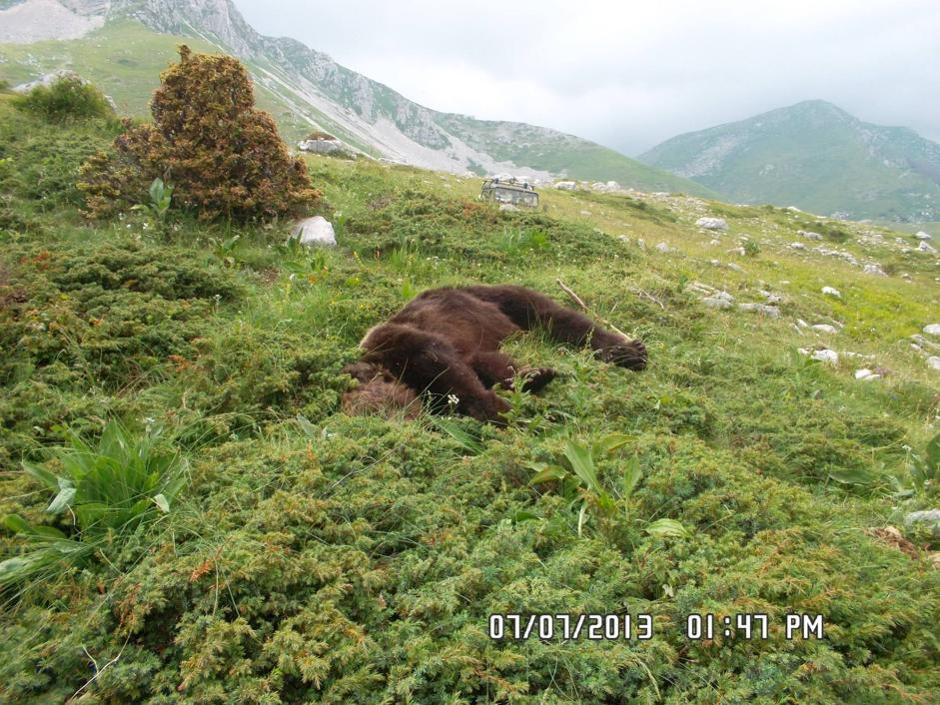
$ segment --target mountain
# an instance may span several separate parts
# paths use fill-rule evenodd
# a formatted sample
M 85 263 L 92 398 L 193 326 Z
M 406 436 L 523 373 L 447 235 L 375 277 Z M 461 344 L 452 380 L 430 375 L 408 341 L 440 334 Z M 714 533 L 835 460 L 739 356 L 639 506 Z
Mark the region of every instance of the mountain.
M 478 120 L 467 116 L 438 112 L 414 103 L 388 87 L 355 72 L 293 39 L 265 37 L 250 27 L 230 0 L 0 0 L 0 77 L 15 85 L 62 68 L 70 68 L 103 87 L 127 113 L 143 115 L 160 71 L 176 56 L 176 45 L 185 40 L 196 51 L 223 51 L 238 56 L 249 67 L 257 87 L 259 103 L 274 114 L 286 136 L 294 141 L 314 129 L 330 132 L 362 154 L 458 174 L 470 170 L 479 174 L 508 172 L 534 180 L 562 177 L 589 180 L 617 180 L 621 185 L 649 191 L 667 191 L 714 195 L 700 185 L 646 165 L 590 141 L 546 128 L 519 123 Z
M 749 119 L 677 136 L 638 157 L 641 161 L 693 180 L 743 203 L 770 203 L 795 206 L 818 213 L 904 222 L 936 221 L 940 215 L 940 145 L 925 139 L 910 129 L 875 125 L 863 122 L 829 102 L 813 100 L 768 112 Z

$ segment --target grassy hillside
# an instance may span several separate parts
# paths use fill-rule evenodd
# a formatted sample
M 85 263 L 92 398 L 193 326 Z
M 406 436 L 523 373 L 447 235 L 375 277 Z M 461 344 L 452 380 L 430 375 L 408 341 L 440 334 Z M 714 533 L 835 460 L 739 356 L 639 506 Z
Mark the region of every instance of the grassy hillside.
M 939 506 L 938 483 L 914 484 L 909 467 L 938 431 L 940 379 L 909 340 L 940 311 L 937 258 L 910 251 L 914 238 L 873 226 L 824 223 L 795 211 L 727 205 L 693 198 L 545 192 L 543 212 L 501 212 L 474 200 L 479 182 L 405 168 L 310 158 L 310 176 L 332 206 L 340 247 L 309 251 L 283 244 L 288 225 L 254 229 L 202 225 L 176 214 L 166 235 L 138 211 L 93 227 L 81 221 L 73 178 L 84 156 L 112 139 L 112 125 L 44 126 L 17 111 L 0 95 L 0 513 L 71 531 L 72 516 L 46 514 L 52 494 L 21 468 L 21 459 L 59 470 L 50 454 L 74 429 L 94 445 L 108 420 L 122 419 L 132 437 L 181 456 L 185 484 L 164 512 L 135 531 L 104 535 L 85 567 L 58 571 L 1 595 L 0 702 L 289 703 L 831 703 L 864 705 L 932 702 L 940 688 L 940 573 L 928 557 L 929 537 L 902 524 L 905 512 Z M 508 345 L 518 359 L 550 365 L 564 373 L 540 396 L 514 395 L 510 425 L 501 430 L 462 418 L 424 417 L 414 421 L 342 415 L 337 401 L 350 382 L 340 373 L 364 332 L 426 287 L 473 282 L 511 282 L 532 286 L 563 300 L 559 277 L 605 318 L 647 341 L 651 367 L 636 375 L 527 334 Z M 491 640 L 486 633 L 490 613 L 649 613 L 655 622 L 652 640 Z M 691 613 L 770 615 L 769 638 L 687 639 L 683 626 Z M 530 482 L 538 469 L 573 451 L 591 457 L 609 506 L 596 488 Z M 703 305 L 703 284 L 729 292 L 740 303 L 779 298 L 780 317 Z M 785 640 L 784 613 L 823 614 L 825 638 Z M 891 277 L 864 275 L 844 259 L 811 249 L 818 244 L 881 264 Z M 8 520 L 0 532 L 0 559 L 19 555 L 25 542 Z M 842 353 L 835 367 L 811 360 L 797 350 L 826 345 Z M 727 218 L 729 231 L 717 237 L 694 227 L 703 214 Z M 823 232 L 828 240 L 794 251 L 799 229 Z M 845 326 L 834 335 L 801 328 L 796 320 Z M 857 367 L 883 368 L 882 380 L 856 381 Z M 889 524 L 906 532 L 901 542 L 885 540 Z M 823 285 L 840 289 L 839 300 L 820 293 Z
M 824 101 L 809 101 L 744 120 L 676 137 L 639 156 L 643 162 L 691 178 L 735 201 L 747 203 L 772 203 L 783 206 L 792 205 L 818 213 L 844 212 L 857 219 L 868 218 L 891 221 L 936 221 L 940 200 L 940 145 L 927 141 L 909 130 L 866 124 Z
M 717 194 L 694 181 L 676 176 L 665 170 L 652 168 L 610 149 L 573 136 L 519 124 L 479 120 L 456 114 L 440 114 L 437 122 L 475 148 L 499 159 L 527 165 L 556 174 L 565 174 L 568 179 L 616 181 L 623 186 L 649 191 L 666 191 L 718 198 Z
M 13 44 L 0 44 L 0 79 L 15 85 L 34 79 L 38 76 L 61 69 L 73 70 L 102 88 L 105 93 L 112 97 L 121 113 L 136 116 L 149 116 L 149 101 L 159 82 L 160 73 L 170 64 L 178 60 L 177 46 L 186 43 L 196 52 L 219 53 L 217 47 L 199 38 L 156 33 L 138 22 L 130 20 L 113 21 L 80 39 L 65 41 L 45 41 L 27 45 Z M 288 139 L 299 139 L 310 131 L 310 124 L 298 117 L 297 113 L 261 85 L 256 83 L 256 96 L 259 106 L 272 114 Z

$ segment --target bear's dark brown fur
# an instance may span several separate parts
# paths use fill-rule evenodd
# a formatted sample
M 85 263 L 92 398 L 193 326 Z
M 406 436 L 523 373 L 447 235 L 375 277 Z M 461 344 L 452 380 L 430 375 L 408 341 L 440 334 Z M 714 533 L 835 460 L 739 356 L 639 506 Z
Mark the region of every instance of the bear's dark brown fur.
M 512 388 L 515 377 L 519 374 L 527 391 L 538 391 L 555 377 L 553 369 L 520 367 L 499 349 L 501 342 L 516 332 L 541 326 L 555 341 L 580 346 L 590 345 L 599 359 L 633 370 L 644 369 L 648 356 L 643 344 L 604 329 L 580 313 L 561 306 L 543 294 L 519 286 L 506 285 L 432 289 L 421 294 L 383 324 L 371 329 L 360 344 L 365 352 L 360 361 L 343 369 L 361 383 L 343 397 L 342 407 L 348 414 L 406 408 L 409 416 L 415 416 L 420 394 L 436 399 L 456 398 L 456 410 L 483 421 L 498 422 L 509 405 L 494 392 L 492 387 Z

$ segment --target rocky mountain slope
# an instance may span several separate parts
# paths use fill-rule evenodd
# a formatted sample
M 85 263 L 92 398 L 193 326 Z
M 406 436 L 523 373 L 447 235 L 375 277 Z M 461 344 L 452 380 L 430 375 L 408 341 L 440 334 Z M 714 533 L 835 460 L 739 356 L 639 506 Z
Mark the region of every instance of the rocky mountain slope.
M 641 161 L 694 180 L 738 201 L 796 206 L 819 213 L 904 222 L 936 221 L 940 212 L 940 146 L 909 129 L 864 123 L 831 103 L 810 100 L 740 121 L 674 137 L 640 156 Z
M 230 0 L 7 0 L 0 5 L 0 75 L 13 83 L 68 65 L 103 86 L 132 112 L 144 113 L 148 95 L 179 36 L 198 41 L 200 49 L 231 52 L 248 64 L 262 94 L 262 103 L 273 112 L 290 138 L 298 138 L 312 129 L 329 131 L 357 150 L 371 156 L 444 171 L 487 173 L 508 172 L 538 181 L 560 176 L 578 179 L 618 181 L 621 185 L 652 191 L 679 191 L 707 195 L 705 187 L 640 163 L 595 143 L 545 128 L 518 123 L 483 121 L 460 115 L 440 113 L 414 103 L 388 87 L 348 69 L 294 39 L 264 37 L 247 24 Z

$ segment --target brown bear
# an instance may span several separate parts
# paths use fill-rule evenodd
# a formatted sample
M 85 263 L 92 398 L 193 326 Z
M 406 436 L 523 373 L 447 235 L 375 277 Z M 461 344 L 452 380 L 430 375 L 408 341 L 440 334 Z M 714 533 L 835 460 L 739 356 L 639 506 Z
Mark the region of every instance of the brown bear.
M 369 330 L 359 346 L 365 351 L 360 361 L 343 369 L 360 384 L 342 397 L 342 409 L 348 413 L 404 410 L 411 419 L 419 413 L 421 395 L 438 405 L 447 400 L 457 411 L 483 421 L 502 423 L 501 415 L 510 408 L 492 389 L 497 386 L 511 390 L 517 375 L 522 379 L 524 391 L 538 391 L 557 375 L 553 369 L 520 367 L 499 349 L 501 342 L 514 333 L 541 326 L 554 341 L 580 346 L 590 345 L 597 358 L 636 371 L 646 367 L 647 353 L 643 343 L 606 330 L 579 312 L 563 307 L 541 293 L 517 285 L 436 288 L 424 292 L 384 323 Z

